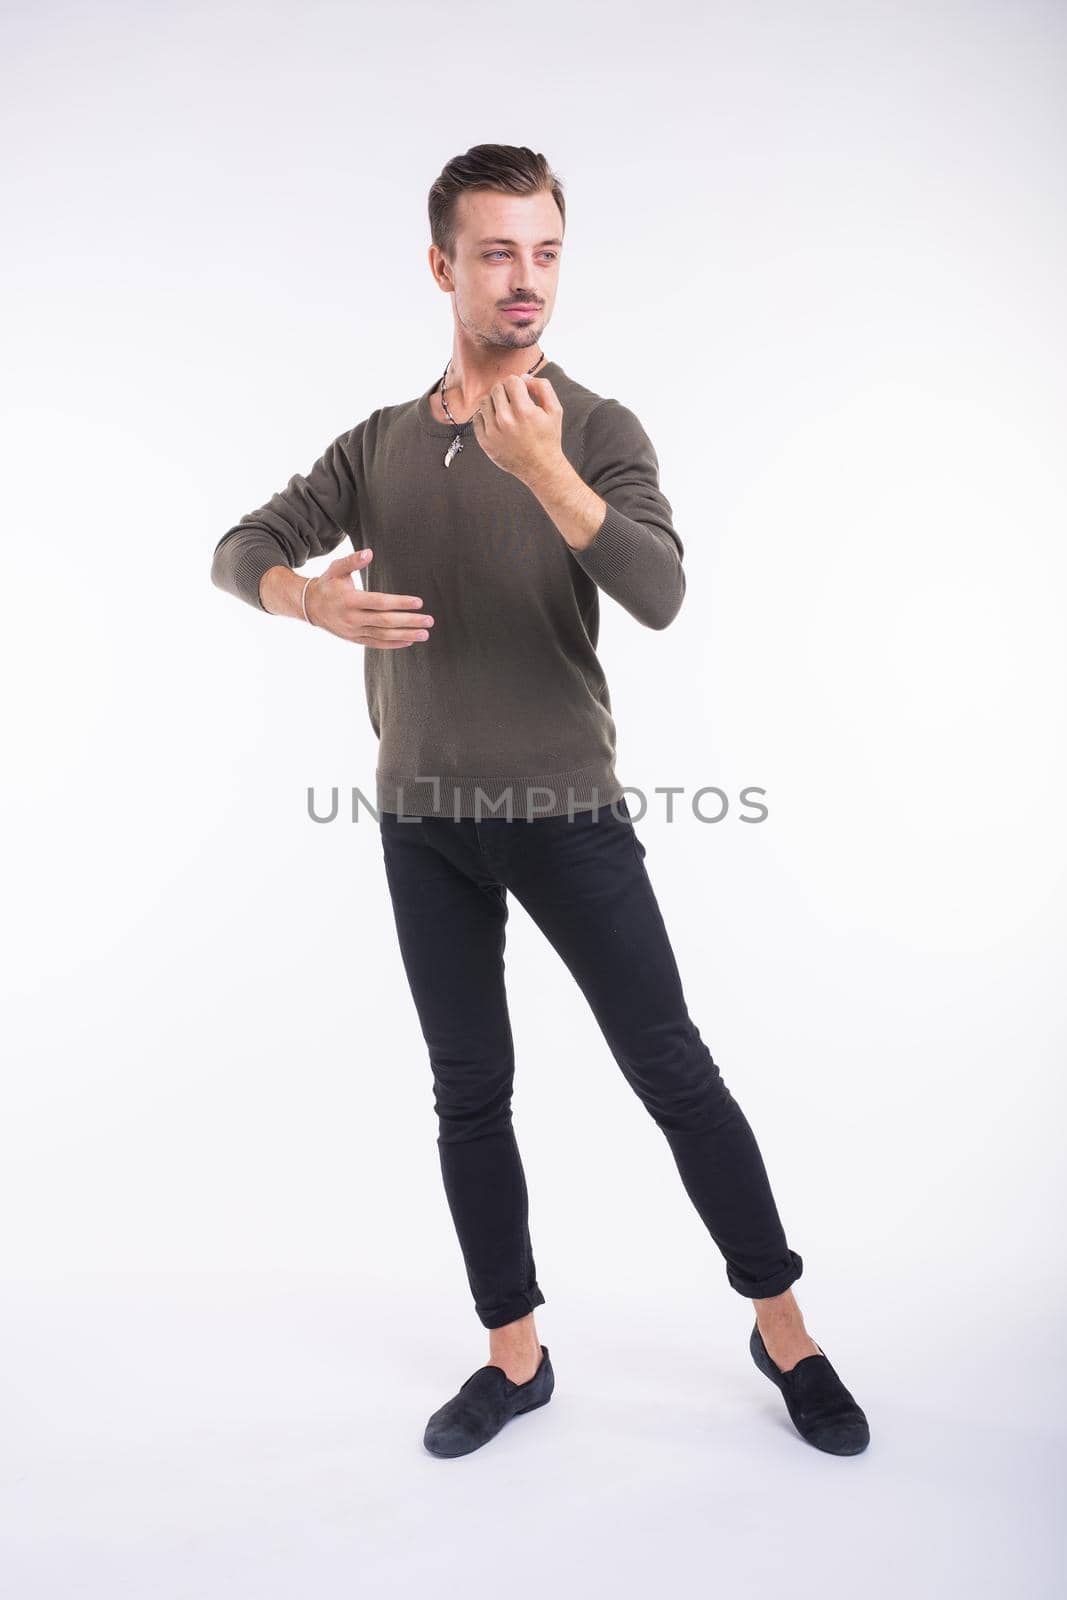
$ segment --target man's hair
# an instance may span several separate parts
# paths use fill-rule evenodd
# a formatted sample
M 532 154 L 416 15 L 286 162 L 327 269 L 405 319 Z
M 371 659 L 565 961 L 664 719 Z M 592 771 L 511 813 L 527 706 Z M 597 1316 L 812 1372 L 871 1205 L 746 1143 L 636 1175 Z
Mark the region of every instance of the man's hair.
M 448 162 L 430 189 L 428 202 L 431 242 L 438 247 L 450 262 L 455 261 L 456 231 L 456 198 L 465 191 L 486 190 L 523 195 L 545 190 L 550 192 L 558 207 L 565 228 L 565 204 L 562 186 L 543 155 L 528 148 L 497 144 L 480 144 Z

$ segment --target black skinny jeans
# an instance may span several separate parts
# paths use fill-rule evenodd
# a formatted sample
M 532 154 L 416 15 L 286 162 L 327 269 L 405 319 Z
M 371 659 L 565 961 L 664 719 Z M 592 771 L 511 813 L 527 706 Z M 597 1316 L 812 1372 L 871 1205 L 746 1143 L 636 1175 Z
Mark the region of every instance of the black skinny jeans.
M 749 1299 L 780 1294 L 802 1274 L 802 1258 L 788 1246 L 755 1136 L 688 1013 L 676 961 L 644 862 L 645 853 L 624 798 L 570 817 L 404 818 L 379 812 L 383 855 L 401 953 L 431 1063 L 442 1177 L 477 1314 L 486 1328 L 504 1326 L 544 1303 L 531 1246 L 525 1176 L 512 1124 L 514 1053 L 505 989 L 504 954 L 509 888 L 551 942 L 582 989 L 619 1067 L 667 1139 L 685 1188 L 725 1261 L 728 1284 Z

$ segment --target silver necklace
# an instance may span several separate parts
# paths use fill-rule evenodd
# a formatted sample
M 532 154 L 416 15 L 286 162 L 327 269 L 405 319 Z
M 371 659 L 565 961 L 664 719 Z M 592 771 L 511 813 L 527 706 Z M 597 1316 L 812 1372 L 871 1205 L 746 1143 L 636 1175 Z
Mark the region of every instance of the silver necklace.
M 463 425 L 459 424 L 453 416 L 445 399 L 445 384 L 451 365 L 451 357 L 440 380 L 440 399 L 448 421 L 458 428 Z M 444 464 L 446 468 L 450 466 L 455 456 L 463 449 L 464 445 L 461 435 L 457 432 L 444 457 Z M 546 359 L 543 354 L 528 371 L 526 375 L 532 375 L 536 369 Z

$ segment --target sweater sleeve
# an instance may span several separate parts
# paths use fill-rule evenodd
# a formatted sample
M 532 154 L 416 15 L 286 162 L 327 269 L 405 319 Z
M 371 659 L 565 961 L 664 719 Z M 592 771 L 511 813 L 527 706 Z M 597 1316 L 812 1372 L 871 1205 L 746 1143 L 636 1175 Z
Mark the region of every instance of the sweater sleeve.
M 595 405 L 586 419 L 579 475 L 607 504 L 607 512 L 595 538 L 583 549 L 572 549 L 571 554 L 588 575 L 638 621 L 653 629 L 664 629 L 677 615 L 685 593 L 686 579 L 682 564 L 684 546 L 673 526 L 671 505 L 659 487 L 657 454 L 638 417 L 614 398 L 605 398 Z
M 258 588 L 265 572 L 276 565 L 303 566 L 309 558 L 328 554 L 349 534 L 358 549 L 359 527 L 356 479 L 365 420 L 333 441 L 306 474 L 293 475 L 285 488 L 275 493 L 264 505 L 245 515 L 219 539 L 212 556 L 211 581 L 219 588 L 265 612 Z

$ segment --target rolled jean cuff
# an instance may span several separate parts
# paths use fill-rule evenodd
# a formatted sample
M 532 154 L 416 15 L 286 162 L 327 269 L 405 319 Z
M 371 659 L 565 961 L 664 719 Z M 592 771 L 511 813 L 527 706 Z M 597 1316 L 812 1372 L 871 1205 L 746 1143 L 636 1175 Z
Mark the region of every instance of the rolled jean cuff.
M 517 1294 L 507 1301 L 486 1309 L 477 1308 L 477 1313 L 483 1325 L 488 1328 L 498 1328 L 525 1317 L 538 1306 L 545 1304 L 545 1297 L 536 1283 L 529 1291 Z
M 747 1298 L 756 1299 L 772 1297 L 785 1292 L 803 1273 L 803 1259 L 797 1252 L 789 1250 L 789 1264 L 774 1273 L 759 1279 L 748 1278 L 728 1265 L 726 1270 L 729 1283 L 736 1291 Z

